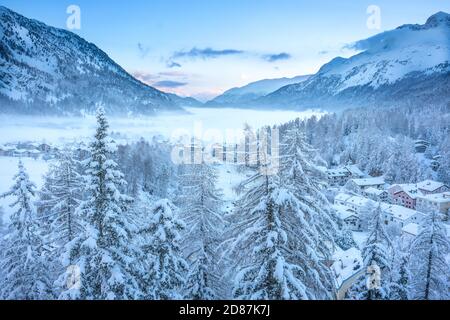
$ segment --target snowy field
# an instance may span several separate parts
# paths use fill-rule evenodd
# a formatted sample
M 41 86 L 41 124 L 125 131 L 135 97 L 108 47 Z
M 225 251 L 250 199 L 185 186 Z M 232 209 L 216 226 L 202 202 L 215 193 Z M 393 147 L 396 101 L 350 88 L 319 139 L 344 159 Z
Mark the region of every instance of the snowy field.
M 315 115 L 319 117 L 324 113 L 316 111 L 305 111 L 301 112 L 289 111 L 266 111 L 234 109 L 187 108 L 188 114 L 166 114 L 153 117 L 125 118 L 109 118 L 111 131 L 121 134 L 121 138 L 132 141 L 142 137 L 149 139 L 157 135 L 161 135 L 166 138 L 173 138 L 182 133 L 193 134 L 199 132 L 202 138 L 215 136 L 214 131 L 225 137 L 227 130 L 241 130 L 246 122 L 255 129 L 267 125 L 281 124 L 297 118 L 305 119 Z M 91 136 L 95 127 L 95 117 L 75 118 L 35 117 L 21 117 L 13 118 L 5 116 L 0 116 L 0 144 L 11 142 L 29 141 L 59 144 L 87 138 Z

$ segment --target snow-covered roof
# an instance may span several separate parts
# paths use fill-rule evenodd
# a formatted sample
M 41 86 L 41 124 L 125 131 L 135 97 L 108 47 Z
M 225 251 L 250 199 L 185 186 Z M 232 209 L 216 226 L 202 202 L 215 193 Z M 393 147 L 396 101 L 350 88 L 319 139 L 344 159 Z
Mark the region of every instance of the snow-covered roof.
M 428 192 L 432 192 L 446 185 L 443 183 L 431 180 L 426 180 L 417 184 L 418 189 L 424 190 Z
M 332 266 L 336 277 L 336 284 L 338 288 L 348 279 L 360 271 L 363 266 L 363 261 L 360 250 L 356 248 L 351 248 L 345 251 L 339 248 L 338 247 L 335 253 L 334 252 L 333 258 L 334 262 Z
M 5 145 L 1 146 L 0 144 L 0 150 L 8 151 L 12 151 L 17 149 L 16 148 L 12 146 L 7 146 Z
M 357 218 L 357 214 L 350 208 L 344 205 L 336 204 L 335 204 L 331 207 L 333 207 L 341 220 L 345 220 L 353 216 Z
M 338 201 L 346 201 L 351 197 L 352 197 L 351 195 L 343 193 L 339 193 L 335 198 L 335 202 Z
M 340 177 L 344 177 L 349 175 L 349 171 L 344 168 L 339 168 L 337 169 L 328 169 L 327 171 L 327 175 L 332 177 L 336 176 Z
M 402 228 L 403 233 L 404 232 L 410 234 L 414 236 L 417 236 L 419 232 L 419 225 L 415 223 L 410 223 L 406 225 Z
M 364 187 L 364 186 L 383 185 L 385 184 L 384 177 L 374 177 L 376 178 L 371 177 L 373 178 L 355 179 L 350 180 L 353 181 L 356 185 Z
M 324 166 L 316 166 L 317 169 L 321 172 L 325 173 L 329 170 Z
M 347 165 L 345 168 L 351 173 L 354 175 L 362 177 L 366 176 L 365 175 L 358 167 L 357 165 Z
M 346 202 L 350 204 L 352 204 L 356 206 L 360 207 L 364 206 L 369 203 L 375 204 L 376 203 L 372 200 L 364 197 L 358 196 L 351 196 Z
M 371 203 L 376 204 L 373 200 L 360 196 L 346 194 L 344 193 L 339 193 L 335 198 L 335 202 L 338 201 L 344 202 L 350 205 L 351 204 L 356 206 L 361 207 L 367 204 L 367 203 Z
M 412 199 L 416 199 L 419 195 L 423 195 L 422 194 L 418 189 L 418 185 L 416 184 L 395 184 L 397 185 L 393 185 L 390 189 L 396 188 L 395 189 L 393 192 L 395 194 L 403 191 L 404 192 Z
M 420 198 L 431 202 L 438 203 L 446 203 L 450 202 L 450 192 L 446 192 L 444 193 L 434 194 L 422 195 L 418 197 Z
M 404 221 L 405 220 L 409 219 L 417 214 L 417 211 L 401 206 L 388 204 L 386 203 L 381 203 L 381 207 L 383 211 L 384 212 L 393 215 L 396 219 Z
M 365 193 L 373 195 L 380 196 L 381 194 L 386 193 L 386 191 L 371 187 L 369 187 L 369 188 L 365 190 Z

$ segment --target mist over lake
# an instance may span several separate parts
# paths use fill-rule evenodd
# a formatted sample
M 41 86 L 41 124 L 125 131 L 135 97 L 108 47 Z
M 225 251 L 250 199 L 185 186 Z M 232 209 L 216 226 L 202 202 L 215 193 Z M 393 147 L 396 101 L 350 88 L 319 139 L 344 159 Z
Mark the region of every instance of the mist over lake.
M 284 111 L 236 109 L 192 108 L 185 108 L 189 112 L 185 114 L 163 114 L 153 117 L 110 117 L 110 130 L 118 135 L 121 141 L 136 141 L 142 137 L 148 139 L 157 136 L 161 136 L 166 139 L 170 139 L 178 133 L 183 132 L 194 134 L 195 129 L 203 132 L 215 130 L 225 136 L 226 130 L 235 131 L 241 130 L 245 123 L 256 129 L 264 126 L 281 124 L 298 118 L 305 119 L 315 116 L 319 117 L 325 113 L 311 110 L 305 111 Z M 55 144 L 62 144 L 66 142 L 81 141 L 90 137 L 95 129 L 95 117 L 89 116 L 83 118 L 59 117 L 33 117 L 19 116 L 15 117 L 5 116 L 0 116 L 0 144 L 24 141 L 44 142 Z

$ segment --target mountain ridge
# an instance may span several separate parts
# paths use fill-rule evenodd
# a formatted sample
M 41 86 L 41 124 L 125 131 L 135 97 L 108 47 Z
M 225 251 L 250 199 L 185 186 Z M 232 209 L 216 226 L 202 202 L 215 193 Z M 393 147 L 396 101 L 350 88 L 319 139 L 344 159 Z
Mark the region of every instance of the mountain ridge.
M 285 78 L 265 79 L 249 83 L 245 86 L 232 88 L 224 92 L 224 93 L 205 103 L 205 106 L 222 107 L 239 104 L 246 104 L 277 90 L 278 89 L 289 84 L 299 83 L 308 79 L 312 75 L 304 75 L 291 78 L 283 77 Z
M 94 44 L 69 31 L 48 26 L 40 21 L 27 18 L 3 6 L 0 6 L 0 101 L 2 106 L 0 112 L 7 113 L 48 114 L 75 114 L 92 113 L 98 105 L 103 104 L 108 112 L 116 114 L 154 114 L 160 111 L 184 111 L 179 104 L 184 98 L 172 96 L 145 84 L 132 76 Z
M 409 105 L 413 103 L 440 104 L 450 104 L 450 15 L 442 11 L 429 17 L 424 25 L 404 25 L 397 28 L 354 43 L 351 47 L 361 52 L 349 58 L 336 57 L 322 67 L 317 74 L 311 77 L 306 81 L 299 84 L 288 85 L 254 102 L 253 106 L 257 105 L 264 107 L 311 108 L 338 109 L 352 107 L 399 105 Z

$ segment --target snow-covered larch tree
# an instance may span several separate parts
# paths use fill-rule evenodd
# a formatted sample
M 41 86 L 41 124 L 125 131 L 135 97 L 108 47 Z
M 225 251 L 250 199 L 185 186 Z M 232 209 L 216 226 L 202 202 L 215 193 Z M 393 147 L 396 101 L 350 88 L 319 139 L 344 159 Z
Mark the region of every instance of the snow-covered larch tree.
M 399 252 L 397 249 L 397 259 L 395 259 L 395 264 L 392 269 L 393 276 L 393 280 L 389 287 L 389 300 L 408 300 L 408 291 L 409 273 L 408 266 L 409 256 L 403 252 Z
M 0 286 L 0 297 L 9 300 L 34 300 L 49 299 L 53 298 L 51 282 L 45 263 L 44 254 L 45 249 L 43 240 L 40 234 L 36 220 L 36 211 L 33 203 L 33 199 L 35 195 L 35 185 L 31 182 L 21 160 L 18 165 L 19 170 L 14 178 L 15 182 L 9 191 L 1 195 L 1 197 L 13 197 L 13 202 L 10 206 L 15 209 L 10 218 L 10 223 L 6 231 L 7 233 L 4 238 L 0 260 L 0 267 L 3 271 L 4 277 L 1 281 Z
M 69 150 L 64 150 L 55 163 L 51 165 L 49 171 L 46 175 L 44 185 L 41 191 L 39 192 L 40 198 L 37 203 L 40 213 L 39 220 L 46 222 L 49 230 L 47 242 L 55 245 L 58 247 L 63 247 L 80 233 L 81 229 L 79 218 L 75 213 L 81 202 L 84 189 L 84 183 L 83 178 L 76 169 L 79 165 Z
M 331 298 L 330 294 L 334 289 L 334 280 L 327 263 L 331 260 L 332 252 L 337 234 L 337 218 L 323 192 L 325 178 L 322 171 L 318 169 L 318 165 L 323 163 L 316 150 L 306 143 L 304 134 L 297 119 L 286 131 L 282 136 L 280 149 L 281 159 L 280 175 L 283 184 L 295 197 L 299 203 L 298 214 L 305 220 L 300 227 L 308 229 L 312 241 L 309 248 L 304 241 L 297 241 L 300 246 L 295 248 L 298 264 L 306 263 L 304 267 L 308 281 L 307 286 L 317 299 L 324 299 Z M 314 254 L 310 253 L 312 248 Z
M 450 267 L 448 261 L 448 256 L 450 248 L 450 243 L 447 237 L 445 227 L 442 221 L 442 215 L 437 212 L 430 212 L 421 227 L 421 231 L 411 244 L 410 251 L 410 261 L 409 265 L 410 273 L 409 283 L 410 293 L 410 298 L 417 300 L 446 300 L 450 298 L 449 291 Z
M 312 240 L 307 228 L 298 228 L 302 223 L 306 224 L 300 212 L 300 205 L 295 197 L 287 189 L 280 187 L 280 180 L 278 176 L 268 176 L 259 173 L 243 182 L 241 188 L 247 189 L 238 201 L 236 210 L 230 218 L 234 222 L 231 227 L 231 235 L 235 237 L 229 241 L 230 250 L 237 265 L 237 271 L 233 291 L 234 298 L 248 300 L 292 300 L 313 299 L 314 295 L 309 293 L 305 280 L 307 261 L 302 265 L 297 265 L 295 248 L 299 247 L 298 243 L 301 238 L 306 246 L 311 246 Z
M 183 219 L 187 227 L 183 235 L 185 256 L 190 264 L 190 270 L 186 286 L 186 298 L 198 300 L 212 300 L 217 298 L 223 290 L 221 278 L 218 268 L 218 258 L 217 249 L 220 242 L 223 231 L 224 223 L 221 210 L 223 204 L 221 191 L 217 189 L 217 173 L 213 166 L 203 163 L 188 166 L 181 177 L 180 186 L 181 190 L 180 203 Z
M 142 238 L 142 253 L 145 260 L 146 275 L 143 282 L 146 287 L 144 294 L 144 299 L 167 300 L 175 300 L 183 298 L 182 292 L 185 283 L 188 270 L 188 265 L 183 257 L 180 244 L 181 240 L 180 234 L 185 227 L 184 223 L 177 217 L 177 209 L 169 200 L 164 199 L 156 201 L 151 207 L 146 205 L 142 207 L 146 211 L 147 219 L 142 222 L 146 224 L 140 229 L 139 233 Z
M 66 245 L 66 251 L 63 256 L 63 265 L 72 271 L 61 274 L 58 283 L 62 288 L 73 275 L 72 270 L 76 270 L 80 280 L 77 285 L 65 287 L 60 298 L 65 299 L 109 299 L 132 299 L 140 297 L 137 280 L 133 275 L 136 253 L 130 241 L 133 224 L 127 211 L 127 207 L 132 200 L 121 192 L 125 183 L 122 173 L 117 169 L 117 165 L 113 159 L 113 155 L 116 149 L 115 145 L 108 137 L 108 124 L 105 114 L 104 109 L 100 107 L 97 112 L 97 127 L 94 139 L 90 145 L 90 156 L 87 160 L 86 183 L 87 200 L 82 203 L 79 209 L 82 220 L 83 231 L 73 240 Z

